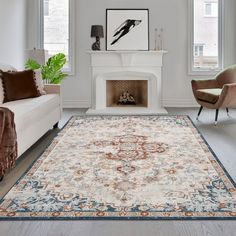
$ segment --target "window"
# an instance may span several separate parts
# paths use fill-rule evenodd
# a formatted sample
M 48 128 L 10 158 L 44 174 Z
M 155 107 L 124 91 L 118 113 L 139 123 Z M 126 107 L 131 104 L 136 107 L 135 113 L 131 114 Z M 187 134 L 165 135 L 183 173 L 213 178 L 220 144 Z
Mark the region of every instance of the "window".
M 203 56 L 204 45 L 198 44 L 199 45 L 194 45 L 194 56 L 197 57 Z
M 222 23 L 223 19 L 222 14 L 222 0 L 188 0 L 191 2 L 190 15 L 190 41 L 189 56 L 190 54 L 189 63 L 189 73 L 214 73 L 222 68 Z
M 208 17 L 217 17 L 218 15 L 218 3 L 216 2 L 205 2 L 205 16 Z
M 67 58 L 67 63 L 64 68 L 65 71 L 72 72 L 73 63 L 73 51 L 72 47 L 73 47 L 72 25 L 73 21 L 72 17 L 72 8 L 73 10 L 72 4 L 73 0 L 41 0 L 41 47 L 48 51 L 49 57 L 54 55 L 58 53 L 64 53 Z M 50 3 L 50 8 L 48 7 Z
M 49 0 L 45 0 L 44 3 L 44 16 L 49 16 Z

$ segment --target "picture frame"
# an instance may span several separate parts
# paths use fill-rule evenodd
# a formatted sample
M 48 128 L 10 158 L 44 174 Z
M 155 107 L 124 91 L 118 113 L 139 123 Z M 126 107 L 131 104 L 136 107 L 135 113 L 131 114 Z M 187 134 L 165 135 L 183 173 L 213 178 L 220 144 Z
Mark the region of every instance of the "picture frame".
M 109 51 L 149 51 L 149 9 L 106 9 L 106 50 Z

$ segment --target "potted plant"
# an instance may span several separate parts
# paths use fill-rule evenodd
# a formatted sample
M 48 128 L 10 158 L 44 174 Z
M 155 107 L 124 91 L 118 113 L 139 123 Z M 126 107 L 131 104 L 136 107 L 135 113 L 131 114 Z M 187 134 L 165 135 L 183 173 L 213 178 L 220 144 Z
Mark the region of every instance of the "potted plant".
M 66 63 L 66 58 L 65 54 L 61 53 L 59 53 L 55 55 L 51 57 L 50 57 L 45 65 L 41 65 L 36 61 L 32 59 L 28 59 L 28 60 L 25 65 L 25 68 L 28 69 L 36 70 L 37 69 L 41 69 L 42 77 L 46 82 L 46 83 L 53 84 L 60 84 L 62 80 L 64 80 L 67 75 L 68 77 L 68 74 L 62 72 L 62 69 L 63 67 Z

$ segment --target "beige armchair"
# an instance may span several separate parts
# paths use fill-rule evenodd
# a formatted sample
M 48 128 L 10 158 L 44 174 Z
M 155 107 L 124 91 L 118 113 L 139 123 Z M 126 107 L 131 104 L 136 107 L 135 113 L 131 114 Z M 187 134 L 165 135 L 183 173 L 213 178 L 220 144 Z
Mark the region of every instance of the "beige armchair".
M 229 115 L 229 108 L 236 108 L 236 64 L 219 73 L 214 79 L 208 80 L 192 80 L 192 87 L 195 98 L 198 103 L 201 107 L 198 113 L 197 121 L 204 107 L 211 109 L 216 109 L 215 121 L 215 125 L 217 124 L 218 116 L 220 108 L 225 108 Z

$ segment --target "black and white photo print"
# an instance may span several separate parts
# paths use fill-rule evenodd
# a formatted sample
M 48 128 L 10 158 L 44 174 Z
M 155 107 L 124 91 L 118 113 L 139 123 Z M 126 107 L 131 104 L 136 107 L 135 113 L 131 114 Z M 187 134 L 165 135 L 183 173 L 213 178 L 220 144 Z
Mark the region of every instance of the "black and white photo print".
M 149 9 L 106 9 L 106 49 L 109 50 L 149 50 Z

